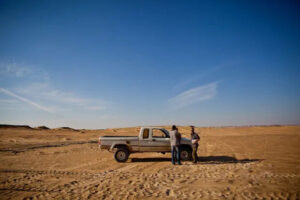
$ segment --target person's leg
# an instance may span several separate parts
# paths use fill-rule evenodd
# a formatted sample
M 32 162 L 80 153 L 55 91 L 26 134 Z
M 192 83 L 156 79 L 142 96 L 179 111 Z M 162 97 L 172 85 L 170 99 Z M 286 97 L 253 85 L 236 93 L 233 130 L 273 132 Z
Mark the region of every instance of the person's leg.
M 177 156 L 177 163 L 180 164 L 181 164 L 180 155 L 180 146 L 176 146 Z
M 198 162 L 198 155 L 197 154 L 198 146 L 196 146 L 195 149 L 195 160 L 193 161 Z
M 175 165 L 175 155 L 176 151 L 175 153 L 175 147 L 173 146 L 171 146 L 171 156 L 172 164 Z
M 193 162 L 197 161 L 196 160 L 196 148 L 197 147 L 193 146 L 193 153 L 192 151 Z

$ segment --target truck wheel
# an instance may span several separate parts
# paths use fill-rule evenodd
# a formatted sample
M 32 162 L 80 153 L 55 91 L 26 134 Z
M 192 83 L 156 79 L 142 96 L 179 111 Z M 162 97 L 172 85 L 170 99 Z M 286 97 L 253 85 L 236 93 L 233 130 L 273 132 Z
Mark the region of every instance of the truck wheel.
M 117 150 L 114 155 L 115 160 L 118 162 L 126 162 L 128 160 L 129 154 L 128 150 L 124 148 L 121 148 L 117 149 Z
M 192 160 L 192 151 L 188 148 L 183 147 L 180 152 L 180 157 L 182 161 L 188 161 Z

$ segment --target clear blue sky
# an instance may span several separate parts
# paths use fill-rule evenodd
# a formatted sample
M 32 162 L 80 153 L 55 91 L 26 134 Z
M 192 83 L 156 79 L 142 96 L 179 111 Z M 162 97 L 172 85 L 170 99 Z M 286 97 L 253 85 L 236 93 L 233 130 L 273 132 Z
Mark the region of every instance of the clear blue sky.
M 79 128 L 94 128 L 121 127 L 143 125 L 168 125 L 172 124 L 206 126 L 280 124 L 300 124 L 300 5 L 299 1 L 138 1 L 37 1 L 1 0 L 0 5 L 0 123 L 39 125 L 46 125 L 51 127 L 68 126 Z

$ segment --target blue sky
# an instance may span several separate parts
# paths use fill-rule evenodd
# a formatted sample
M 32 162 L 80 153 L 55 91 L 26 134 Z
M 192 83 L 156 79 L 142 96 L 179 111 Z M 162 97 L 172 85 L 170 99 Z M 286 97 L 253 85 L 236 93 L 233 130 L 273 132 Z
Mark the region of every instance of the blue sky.
M 144 125 L 169 125 L 170 124 L 208 126 L 287 124 L 300 124 L 300 78 L 300 3 L 296 1 L 131 1 L 28 1 L 1 0 L 0 5 L 0 123 L 39 125 L 46 125 L 51 127 L 68 126 L 76 128 L 94 128 L 121 127 Z

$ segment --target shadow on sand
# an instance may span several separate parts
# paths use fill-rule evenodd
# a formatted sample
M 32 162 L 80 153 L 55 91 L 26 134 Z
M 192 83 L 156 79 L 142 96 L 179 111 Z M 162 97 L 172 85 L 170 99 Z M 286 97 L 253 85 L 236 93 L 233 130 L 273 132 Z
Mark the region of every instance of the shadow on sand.
M 244 163 L 259 162 L 263 160 L 264 159 L 245 159 L 239 160 L 233 157 L 227 156 L 209 156 L 205 157 L 198 157 L 198 163 L 209 164 L 218 164 L 237 163 Z M 171 162 L 171 158 L 133 158 L 132 157 L 131 162 Z

